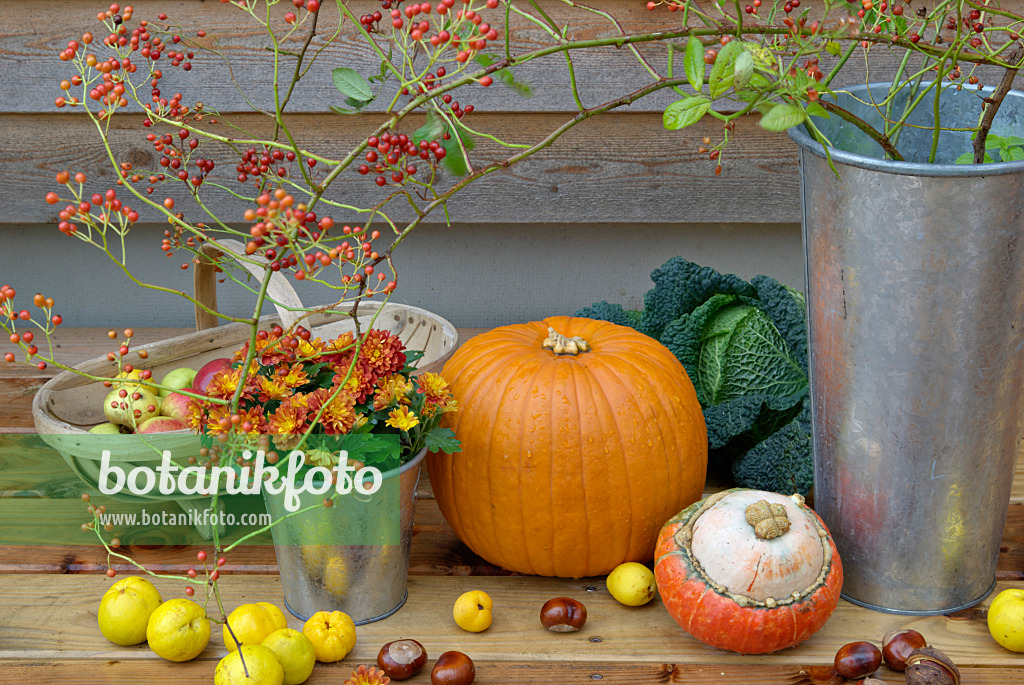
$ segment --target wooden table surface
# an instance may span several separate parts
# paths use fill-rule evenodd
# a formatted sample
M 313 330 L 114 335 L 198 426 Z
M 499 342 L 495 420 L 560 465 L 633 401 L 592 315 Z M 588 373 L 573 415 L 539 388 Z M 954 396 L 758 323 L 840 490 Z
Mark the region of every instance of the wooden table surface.
M 953 658 L 962 671 L 964 684 L 1024 684 L 1024 655 L 1007 652 L 991 639 L 986 628 L 986 602 L 975 608 L 947 616 L 914 618 L 872 612 L 843 601 L 825 627 L 803 645 L 769 656 L 742 656 L 707 647 L 681 631 L 656 599 L 640 609 L 621 606 L 608 595 L 602 578 L 571 580 L 511 575 L 484 562 L 458 541 L 438 510 L 428 483 L 422 485 L 416 510 L 407 605 L 390 618 L 358 629 L 357 646 L 343 662 L 317 665 L 308 683 L 342 683 L 358 664 L 372 665 L 382 643 L 405 636 L 421 640 L 432 658 L 449 649 L 461 650 L 475 659 L 478 683 L 772 683 L 791 685 L 842 682 L 827 675 L 836 649 L 852 640 L 879 642 L 888 629 L 913 627 Z M 0 678 L 0 683 L 212 683 L 214 667 L 225 652 L 217 631 L 206 650 L 194 661 L 176 665 L 158 658 L 145 646 L 119 647 L 102 638 L 95 619 L 101 594 L 113 582 L 103 574 L 107 558 L 100 547 L 19 545 L 0 548 Z M 273 547 L 255 546 L 236 550 L 223 570 L 222 590 L 228 610 L 243 602 L 269 601 L 283 607 L 283 596 Z M 8 364 L 0 369 L 0 458 L 4 441 L 14 441 L 13 433 L 32 433 L 31 395 L 46 379 L 47 373 Z M 1000 556 L 998 590 L 1024 586 L 1024 468 L 1019 463 Z M 583 632 L 556 635 L 540 628 L 537 615 L 544 600 L 563 595 L 577 598 L 587 605 L 589 618 Z M 451 607 L 457 595 L 471 589 L 484 589 L 495 601 L 494 625 L 479 635 L 463 632 L 451 619 Z M 75 363 L 106 352 L 106 333 L 98 329 L 70 329 L 61 333 L 60 358 Z M 195 549 L 181 545 L 130 549 L 131 554 L 154 570 L 183 571 L 195 560 Z M 136 329 L 136 342 L 165 339 L 184 331 L 177 329 Z M 182 595 L 180 583 L 155 581 L 165 599 Z M 877 676 L 891 684 L 905 682 L 902 676 L 883 668 Z M 427 669 L 409 683 L 430 682 Z M 289 626 L 301 629 L 301 622 L 290 617 Z M 39 503 L 45 512 L 58 503 Z M 476 331 L 462 330 L 463 339 Z

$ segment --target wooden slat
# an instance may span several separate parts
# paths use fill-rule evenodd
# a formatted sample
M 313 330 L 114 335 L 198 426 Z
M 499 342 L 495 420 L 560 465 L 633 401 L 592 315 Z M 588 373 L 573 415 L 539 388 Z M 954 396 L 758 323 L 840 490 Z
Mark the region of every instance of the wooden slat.
M 842 679 L 828 679 L 822 675 L 823 666 L 773 665 L 757 665 L 755 675 L 749 666 L 732 664 L 636 663 L 591 662 L 586 664 L 547 661 L 542 662 L 489 661 L 476 660 L 477 683 L 516 683 L 520 685 L 582 684 L 621 685 L 660 683 L 673 683 L 677 685 L 750 685 L 754 683 L 784 683 L 788 685 L 842 685 Z M 24 685 L 73 682 L 77 685 L 105 685 L 116 682 L 143 682 L 149 685 L 179 685 L 183 682 L 198 683 L 211 681 L 214 665 L 207 661 L 197 661 L 175 664 L 160 660 L 136 661 L 75 659 L 52 662 L 25 660 L 10 660 L 2 663 L 5 674 L 14 682 Z M 1024 681 L 1024 670 L 1017 668 L 982 667 L 960 667 L 963 683 L 973 685 L 1021 685 Z M 346 679 L 357 664 L 347 660 L 333 664 L 317 664 L 306 685 L 336 685 Z M 883 668 L 877 675 L 892 685 L 904 682 L 902 677 Z M 411 685 L 429 683 L 429 667 L 417 676 L 405 681 Z
M 0 60 L 16 61 L 19 68 L 0 70 L 0 112 L 50 112 L 60 92 L 56 85 L 73 71 L 56 57 L 69 41 L 88 29 L 99 33 L 94 4 L 80 0 L 53 0 L 44 14 L 33 10 L 33 3 L 0 0 L 0 8 L 13 30 L 0 36 Z M 216 36 L 220 52 L 232 60 L 235 79 L 251 102 L 262 108 L 271 107 L 272 58 L 253 22 L 236 9 L 216 2 L 205 3 L 199 13 L 185 3 L 168 3 L 163 0 L 139 0 L 133 3 L 136 18 L 155 20 L 159 12 L 166 12 L 185 38 L 193 37 L 199 23 L 210 35 L 200 43 L 210 45 Z M 503 86 L 465 90 L 457 99 L 472 103 L 482 111 L 575 111 L 564 56 L 555 54 L 515 68 L 518 79 L 533 86 L 533 97 L 526 100 Z M 329 105 L 343 105 L 343 99 L 331 86 L 330 69 L 343 64 L 368 76 L 379 72 L 380 61 L 349 24 L 345 26 L 339 42 L 325 51 L 295 91 L 288 109 L 295 112 L 329 112 Z M 584 105 L 593 106 L 651 81 L 651 77 L 629 51 L 603 48 L 574 52 L 574 67 Z M 192 61 L 194 67 L 188 74 L 165 64 L 161 90 L 184 93 L 188 102 L 204 101 L 222 112 L 251 111 L 237 88 L 231 84 L 220 56 L 200 53 Z M 669 14 L 664 7 L 653 13 L 637 0 L 605 0 L 597 4 L 617 19 L 626 33 L 678 29 L 680 14 Z M 581 40 L 620 35 L 607 19 L 554 0 L 543 0 L 540 4 L 560 27 L 569 25 L 572 39 Z M 551 39 L 539 28 L 514 14 L 512 18 L 512 54 L 520 54 L 551 44 Z M 893 74 L 900 57 L 877 45 L 871 52 L 873 80 L 884 80 Z M 677 97 L 668 90 L 635 103 L 633 111 L 660 111 Z M 639 48 L 654 68 L 664 75 L 668 53 L 664 45 L 644 45 Z M 836 85 L 862 83 L 865 75 L 864 62 L 859 56 L 849 62 Z M 337 14 L 328 2 L 321 13 L 320 36 L 327 36 L 337 25 Z M 349 4 L 357 15 L 380 9 L 379 1 L 355 0 Z M 503 12 L 486 10 L 485 19 L 505 34 Z M 394 79 L 369 110 L 380 110 L 392 99 Z M 1010 0 L 999 4 L 1010 11 L 1024 12 L 1024 1 Z M 984 69 L 976 73 L 987 83 L 999 78 Z M 825 54 L 821 65 L 826 72 L 835 60 Z M 285 45 L 295 50 L 301 43 L 298 36 Z M 819 7 L 811 0 L 812 16 L 820 16 Z
M 917 629 L 961 666 L 1020 667 L 1019 656 L 1000 647 L 989 636 L 984 607 L 945 617 L 912 618 L 868 611 L 843 601 L 824 628 L 801 646 L 768 656 L 743 656 L 708 647 L 686 635 L 662 607 L 659 598 L 640 608 L 624 607 L 611 598 L 600 579 L 567 580 L 532 577 L 477 578 L 415 577 L 409 579 L 409 602 L 393 617 L 357 629 L 358 641 L 347 662 L 355 665 L 375 658 L 380 645 L 401 635 L 421 640 L 430 655 L 454 648 L 482 661 L 527 661 L 700 664 L 798 666 L 829 664 L 839 646 L 857 638 L 878 642 L 887 631 L 901 626 Z M 0 619 L 0 658 L 51 661 L 81 659 L 144 661 L 154 658 L 146 647 L 120 648 L 106 641 L 96 627 L 96 608 L 103 592 L 113 581 L 103 576 L 26 575 L 0 587 L 0 604 L 6 608 Z M 545 599 L 559 596 L 576 597 L 588 607 L 588 622 L 580 633 L 556 634 L 543 630 L 536 615 Z M 458 628 L 450 618 L 454 598 L 471 587 L 487 592 L 495 602 L 495 617 L 491 628 L 473 635 Z M 236 582 L 229 578 L 220 589 L 227 611 L 244 602 L 269 601 L 283 607 L 283 593 L 279 577 L 257 575 Z M 199 659 L 204 662 L 218 659 L 226 652 L 216 636 Z M 153 579 L 165 599 L 182 596 L 180 584 Z M 302 623 L 292 616 L 288 625 L 299 628 Z M 1001 583 L 999 590 L 1023 585 Z
M 695 153 L 703 136 L 721 137 L 721 124 L 708 122 L 682 132 L 665 131 L 659 114 L 615 113 L 584 121 L 552 145 L 508 171 L 489 175 L 454 197 L 449 206 L 452 221 L 491 224 L 569 223 L 779 222 L 800 220 L 795 149 L 785 136 L 763 131 L 751 117 L 737 124 L 735 142 L 730 145 L 725 172 L 716 178 L 713 163 Z M 111 186 L 109 162 L 97 144 L 68 145 L 69 140 L 94 140 L 96 131 L 80 117 L 61 118 L 57 115 L 6 115 L 0 126 L 0 175 L 9 180 L 4 222 L 53 223 L 62 205 L 47 205 L 42 199 L 49 190 L 58 190 L 53 177 L 62 169 L 85 172 L 92 181 L 86 186 L 89 194 Z M 325 118 L 314 114 L 289 117 L 293 129 L 318 152 L 338 156 L 377 124 L 366 116 Z M 571 115 L 527 114 L 512 116 L 476 114 L 474 127 L 512 142 L 533 144 L 569 119 Z M 367 208 L 384 199 L 388 193 L 374 184 L 372 176 L 360 176 L 353 166 L 332 185 L 328 198 Z M 111 146 L 118 160 L 135 160 L 136 166 L 155 166 L 158 159 L 145 139 L 145 128 L 115 128 L 108 133 Z M 222 219 L 240 221 L 247 204 L 211 187 L 204 200 Z M 230 189 L 251 190 L 234 180 L 234 165 L 222 147 L 200 148 L 204 155 L 217 161 L 224 173 L 214 172 Z M 172 184 L 161 187 L 153 197 L 174 196 L 180 209 L 198 220 L 206 216 Z M 503 159 L 508 153 L 481 139 L 472 155 L 475 165 Z M 411 219 L 411 211 L 404 200 L 387 206 L 397 220 Z M 249 115 L 237 117 L 241 124 L 258 131 L 266 128 L 266 120 Z M 156 220 L 156 212 L 129 198 L 127 204 L 139 208 L 144 219 Z M 339 221 L 356 222 L 360 217 L 340 211 L 331 212 Z M 739 202 L 753 188 L 758 188 L 758 202 Z M 444 213 L 438 209 L 432 220 L 443 221 Z

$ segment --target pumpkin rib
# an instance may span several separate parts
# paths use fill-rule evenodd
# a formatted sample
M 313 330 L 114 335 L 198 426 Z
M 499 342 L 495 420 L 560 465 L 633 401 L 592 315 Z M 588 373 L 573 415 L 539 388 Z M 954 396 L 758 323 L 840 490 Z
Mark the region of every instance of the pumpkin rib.
M 456 481 L 465 477 L 465 471 L 469 466 L 457 462 L 454 457 L 449 457 L 451 467 L 446 470 L 450 476 L 451 482 L 451 487 L 448 495 L 454 504 L 451 508 L 453 516 L 450 522 L 459 535 L 472 548 L 476 546 L 469 541 L 475 539 L 470 522 L 462 520 L 458 503 L 460 498 L 458 494 L 460 490 L 456 485 Z M 466 392 L 455 399 L 463 405 L 473 401 L 478 392 L 486 392 L 485 386 L 488 381 L 488 374 L 477 372 L 467 367 L 463 367 L 464 372 L 470 376 L 469 381 L 470 385 Z M 469 431 L 475 432 L 476 428 L 475 422 L 463 414 L 457 417 L 454 429 L 466 433 L 464 424 L 468 424 Z M 455 377 L 462 381 L 461 374 L 457 373 Z M 466 440 L 471 440 L 472 434 Z
M 514 522 L 505 517 L 499 520 L 497 507 L 490 507 L 491 529 L 495 531 L 495 536 L 508 535 L 515 531 L 516 545 L 526 552 L 526 568 L 518 568 L 512 569 L 532 574 L 537 572 L 531 558 L 529 537 L 526 527 L 528 518 L 523 500 L 523 469 L 522 438 L 526 423 L 520 415 L 518 442 L 505 435 L 503 442 L 517 443 L 520 447 L 514 457 L 516 461 L 519 486 L 518 490 L 519 508 L 517 513 L 518 521 Z M 494 433 L 498 427 L 503 405 L 508 399 L 508 390 L 515 383 L 520 381 L 518 377 L 523 365 L 533 360 L 527 358 L 510 370 L 508 379 L 500 396 L 500 400 L 495 403 L 494 414 L 489 418 L 490 430 L 485 445 L 492 446 Z M 494 488 L 491 458 L 484 460 L 489 488 Z M 503 566 L 508 563 L 500 546 L 495 544 L 493 554 L 502 561 L 498 563 Z M 524 402 L 520 412 L 525 415 L 529 410 L 530 402 Z
M 619 443 L 619 453 L 622 459 L 624 476 L 622 483 L 625 487 L 627 501 L 633 502 L 633 490 L 626 458 L 627 451 L 623 440 L 621 428 L 610 400 L 603 384 L 596 381 L 593 385 L 595 389 L 595 400 L 598 393 L 602 400 L 615 427 L 614 433 Z M 617 553 L 616 556 L 628 560 L 632 544 L 633 529 L 632 512 L 629 512 L 625 522 L 626 528 L 630 531 L 629 538 L 625 543 L 626 547 L 624 553 Z M 591 378 L 597 381 L 596 375 Z
M 679 427 L 685 426 L 684 431 L 668 431 L 668 435 L 662 430 L 659 422 L 653 421 L 667 448 L 664 452 L 666 471 L 669 475 L 670 482 L 687 482 L 694 473 L 684 473 L 685 466 L 677 460 L 678 471 L 673 474 L 669 454 L 673 451 L 686 451 L 686 446 L 679 441 L 681 432 L 691 436 L 696 432 L 698 440 L 706 444 L 707 436 L 701 412 L 699 421 L 696 420 L 694 407 L 700 408 L 691 382 L 686 389 L 690 391 L 688 397 L 679 397 L 677 402 L 672 402 L 671 397 L 661 392 L 653 393 L 663 416 L 674 416 Z M 647 345 L 642 354 L 638 355 L 638 365 L 642 364 L 649 368 L 644 369 L 647 381 L 653 384 L 652 378 L 656 378 L 657 363 L 651 363 L 656 354 L 669 357 L 665 364 L 677 367 L 680 375 L 689 380 L 685 370 L 675 357 L 660 345 Z M 680 493 L 680 499 L 691 501 L 699 499 L 701 492 L 688 493 L 684 498 Z M 663 518 L 681 505 L 678 501 L 667 507 L 668 512 L 661 512 Z M 694 469 L 702 468 L 706 474 L 707 462 L 706 458 L 700 467 L 690 462 Z M 618 360 L 620 355 L 613 354 L 612 358 Z
M 488 363 L 483 365 L 476 373 L 479 383 L 474 389 L 481 389 L 486 396 L 488 385 L 504 384 L 502 390 L 507 391 L 508 387 L 515 379 L 515 370 L 506 370 L 507 376 L 491 371 L 503 358 L 496 355 L 488 357 Z M 463 522 L 459 516 L 462 534 L 460 536 L 475 553 L 490 553 L 490 546 L 486 533 L 479 528 L 481 521 L 470 518 Z M 471 497 L 490 497 L 490 493 L 494 491 L 494 484 L 491 476 L 489 459 L 483 463 L 484 478 L 477 479 L 477 489 L 453 487 L 452 495 L 455 506 L 451 507 L 457 512 L 461 509 L 459 493 Z M 482 441 L 484 445 L 491 445 L 493 438 L 493 434 L 498 422 L 492 418 L 481 426 L 479 420 L 473 421 L 470 427 L 471 437 L 485 429 L 489 431 Z M 453 470 L 464 478 L 468 477 L 469 465 L 457 462 Z M 503 525 L 494 518 L 494 507 L 488 513 L 492 528 Z M 479 492 L 481 483 L 486 485 L 486 493 Z M 500 401 L 495 408 L 495 417 L 500 411 Z M 469 396 L 465 401 L 472 401 L 475 397 Z M 498 396 L 505 398 L 504 392 Z M 476 446 L 471 444 L 470 450 Z M 457 454 L 453 459 L 459 459 Z
M 575 364 L 569 364 L 568 367 L 571 378 L 571 384 L 567 384 L 567 388 L 572 388 L 573 395 L 568 404 L 575 408 L 577 426 L 583 426 L 582 404 L 579 400 L 580 395 L 578 381 L 578 375 L 583 371 Z M 581 508 L 585 530 L 590 531 L 592 526 L 588 509 L 587 492 L 587 460 L 581 458 L 579 462 L 581 489 L 583 502 Z M 582 558 L 586 559 L 586 567 L 591 567 L 594 561 L 591 556 L 590 535 L 579 536 L 582 548 Z M 583 452 L 582 438 L 580 438 L 580 452 Z
M 682 466 L 677 459 L 676 463 L 679 467 L 678 472 L 673 473 L 670 463 L 669 455 L 678 452 L 683 449 L 676 439 L 674 431 L 668 431 L 668 437 L 656 419 L 657 412 L 652 412 L 648 425 L 648 430 L 655 429 L 665 448 L 662 452 L 665 473 L 667 477 L 666 483 L 675 483 L 682 475 Z M 657 402 L 662 412 L 661 416 L 676 416 L 675 408 L 665 404 L 660 386 L 658 392 L 652 393 L 651 403 Z M 665 503 L 664 509 L 672 510 L 678 508 L 678 502 Z M 645 369 L 647 382 L 653 385 L 649 369 Z M 612 367 L 612 372 L 618 375 L 622 370 Z M 640 359 L 646 364 L 647 359 L 641 355 Z M 686 432 L 690 433 L 690 426 L 686 426 Z M 664 519 L 664 511 L 658 513 Z M 681 421 L 676 425 L 682 425 Z
M 533 573 L 550 576 L 556 564 L 550 551 L 545 556 L 542 539 L 548 541 L 549 550 L 554 550 L 557 515 L 555 511 L 553 458 L 546 458 L 547 477 L 539 478 L 537 473 L 538 449 L 551 450 L 555 434 L 551 420 L 551 403 L 553 399 L 553 381 L 557 376 L 559 366 L 546 359 L 540 359 L 540 367 L 529 385 L 531 397 L 523 405 L 528 418 L 521 422 L 519 443 L 520 449 L 520 500 L 523 511 L 538 510 L 545 504 L 550 513 L 544 530 L 531 535 L 525 529 L 528 519 L 538 523 L 544 519 L 538 516 L 523 517 L 527 556 Z M 522 463 L 528 453 L 530 469 L 524 487 Z M 543 569 L 541 564 L 534 560 L 539 557 L 552 559 L 551 569 Z M 541 503 L 540 496 L 546 490 L 538 485 L 538 481 L 547 481 L 547 503 Z M 522 500 L 528 489 L 530 493 L 534 493 L 535 501 L 531 503 Z M 527 433 L 537 434 L 539 426 L 541 437 L 539 441 L 528 437 Z M 541 392 L 532 392 L 539 387 L 547 389 Z
M 616 357 L 603 357 L 592 362 L 601 364 L 602 369 L 605 380 L 613 380 L 617 386 L 623 393 L 638 415 L 643 416 L 642 407 L 636 402 L 634 390 L 628 383 L 624 382 L 615 370 L 609 360 Z M 634 474 L 631 473 L 627 462 L 626 467 L 626 480 L 630 501 L 634 501 L 633 493 L 637 488 L 642 492 L 645 488 L 642 482 L 638 487 L 634 480 Z M 630 521 L 630 539 L 628 545 L 628 554 L 634 554 L 639 542 L 638 536 L 644 532 L 636 530 Z M 622 433 L 621 428 L 616 419 L 616 432 L 620 437 L 620 444 L 622 448 L 622 453 L 625 457 L 627 452 L 626 445 L 621 439 Z M 652 421 L 647 421 L 649 432 L 649 426 Z M 648 431 L 648 441 L 650 436 Z
M 637 364 L 644 373 L 646 382 L 649 386 L 656 387 L 657 391 L 644 394 L 650 405 L 645 407 L 635 401 L 636 388 L 620 357 L 613 355 L 609 358 L 615 363 L 606 361 L 608 372 L 615 375 L 620 383 L 629 389 L 630 396 L 637 408 L 638 413 L 647 419 L 648 440 L 656 436 L 661 440 L 663 461 L 663 479 L 656 476 L 650 478 L 654 487 L 686 482 L 692 479 L 685 477 L 683 464 L 676 460 L 678 467 L 675 471 L 671 468 L 669 455 L 689 451 L 677 441 L 675 432 L 669 430 L 667 435 L 657 419 L 658 415 L 676 417 L 676 426 L 689 435 L 693 434 L 693 427 L 676 411 L 677 407 L 664 403 L 668 398 L 663 387 L 653 380 L 655 376 L 647 366 L 650 359 L 640 354 Z M 652 517 L 662 520 L 686 501 L 692 501 L 700 497 L 700 492 L 687 492 L 677 491 L 671 502 L 666 502 L 656 511 L 651 512 Z M 706 470 L 706 460 L 699 466 L 693 464 L 694 468 Z M 679 364 L 679 372 L 685 376 L 685 372 Z
M 600 383 L 590 366 L 584 367 L 581 376 L 587 387 L 587 393 L 594 412 L 592 419 L 597 423 L 599 439 L 604 454 L 598 456 L 595 450 L 591 452 L 588 464 L 593 466 L 602 477 L 604 487 L 602 491 L 607 493 L 616 492 L 616 480 L 615 473 L 608 465 L 609 459 L 604 427 L 614 420 L 612 408 L 600 388 Z M 590 569 L 603 569 L 589 575 L 610 571 L 616 565 L 615 560 L 626 560 L 623 554 L 628 552 L 628 547 L 623 551 L 616 551 L 613 546 L 605 544 L 598 548 L 598 560 Z M 622 540 L 627 538 L 631 530 L 631 523 L 615 516 L 608 525 L 609 530 L 592 532 L 602 536 L 603 541 L 609 539 Z M 609 511 L 616 504 L 609 499 L 605 504 Z

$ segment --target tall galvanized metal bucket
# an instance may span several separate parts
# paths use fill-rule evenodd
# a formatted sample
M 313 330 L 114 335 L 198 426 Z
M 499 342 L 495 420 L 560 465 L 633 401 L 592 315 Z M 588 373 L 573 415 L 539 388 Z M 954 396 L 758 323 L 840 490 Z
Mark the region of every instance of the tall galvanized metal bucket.
M 366 496 L 360 506 L 351 506 L 353 494 L 340 498 L 339 504 L 281 521 L 272 531 L 286 605 L 291 614 L 304 621 L 319 611 L 341 611 L 349 615 L 357 626 L 383 619 L 398 611 L 407 599 L 407 581 L 416 496 L 422 461 L 428 451 L 424 448 L 406 464 L 383 474 L 383 487 L 372 498 Z M 265 487 L 263 493 L 268 513 L 276 520 L 287 515 L 283 495 L 270 494 Z M 325 496 L 306 492 L 300 496 L 300 509 L 321 504 Z M 396 544 L 366 544 L 385 539 Z
M 1024 417 L 1024 162 L 956 166 L 954 159 L 972 149 L 969 132 L 941 133 L 936 164 L 926 163 L 932 143 L 931 103 L 924 104 L 910 121 L 926 128 L 904 130 L 897 145 L 907 162 L 885 161 L 877 143 L 836 116 L 815 122 L 835 146 L 830 153 L 839 177 L 829 168 L 823 148 L 801 127 L 789 133 L 799 147 L 808 302 L 815 481 L 814 505 L 834 536 L 846 572 L 843 596 L 856 604 L 891 613 L 926 615 L 952 612 L 978 603 L 992 591 Z M 978 124 L 983 99 L 992 89 L 956 91 L 955 87 L 943 91 L 940 108 L 944 126 L 969 128 Z M 1012 91 L 1002 104 L 992 133 L 1024 137 L 1024 94 Z M 854 99 L 867 100 L 868 85 L 839 96 L 838 103 L 874 125 L 881 125 L 878 113 Z M 871 84 L 873 98 L 884 99 L 888 84 Z M 896 101 L 893 112 L 902 113 L 904 101 Z

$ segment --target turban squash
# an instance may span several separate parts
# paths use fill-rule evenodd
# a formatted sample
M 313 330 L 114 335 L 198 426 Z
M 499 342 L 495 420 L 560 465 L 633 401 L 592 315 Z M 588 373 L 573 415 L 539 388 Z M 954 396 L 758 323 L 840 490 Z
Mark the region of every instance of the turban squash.
M 472 338 L 459 349 L 442 369 L 460 408 L 444 418 L 463 445 L 460 454 L 429 454 L 427 465 L 437 503 L 458 537 L 483 559 L 515 572 L 562 577 L 579 577 L 604 574 L 625 561 L 651 561 L 659 528 L 673 513 L 702 496 L 707 466 L 707 430 L 695 391 L 681 364 L 662 344 L 630 328 L 585 318 L 553 317 L 542 321 L 502 327 Z
M 709 645 L 745 654 L 770 653 L 799 644 L 821 628 L 837 606 L 843 581 L 842 565 L 832 537 L 818 515 L 805 505 L 801 496 L 732 488 L 695 503 L 668 521 L 660 533 L 656 552 L 655 575 L 664 606 L 684 630 Z

